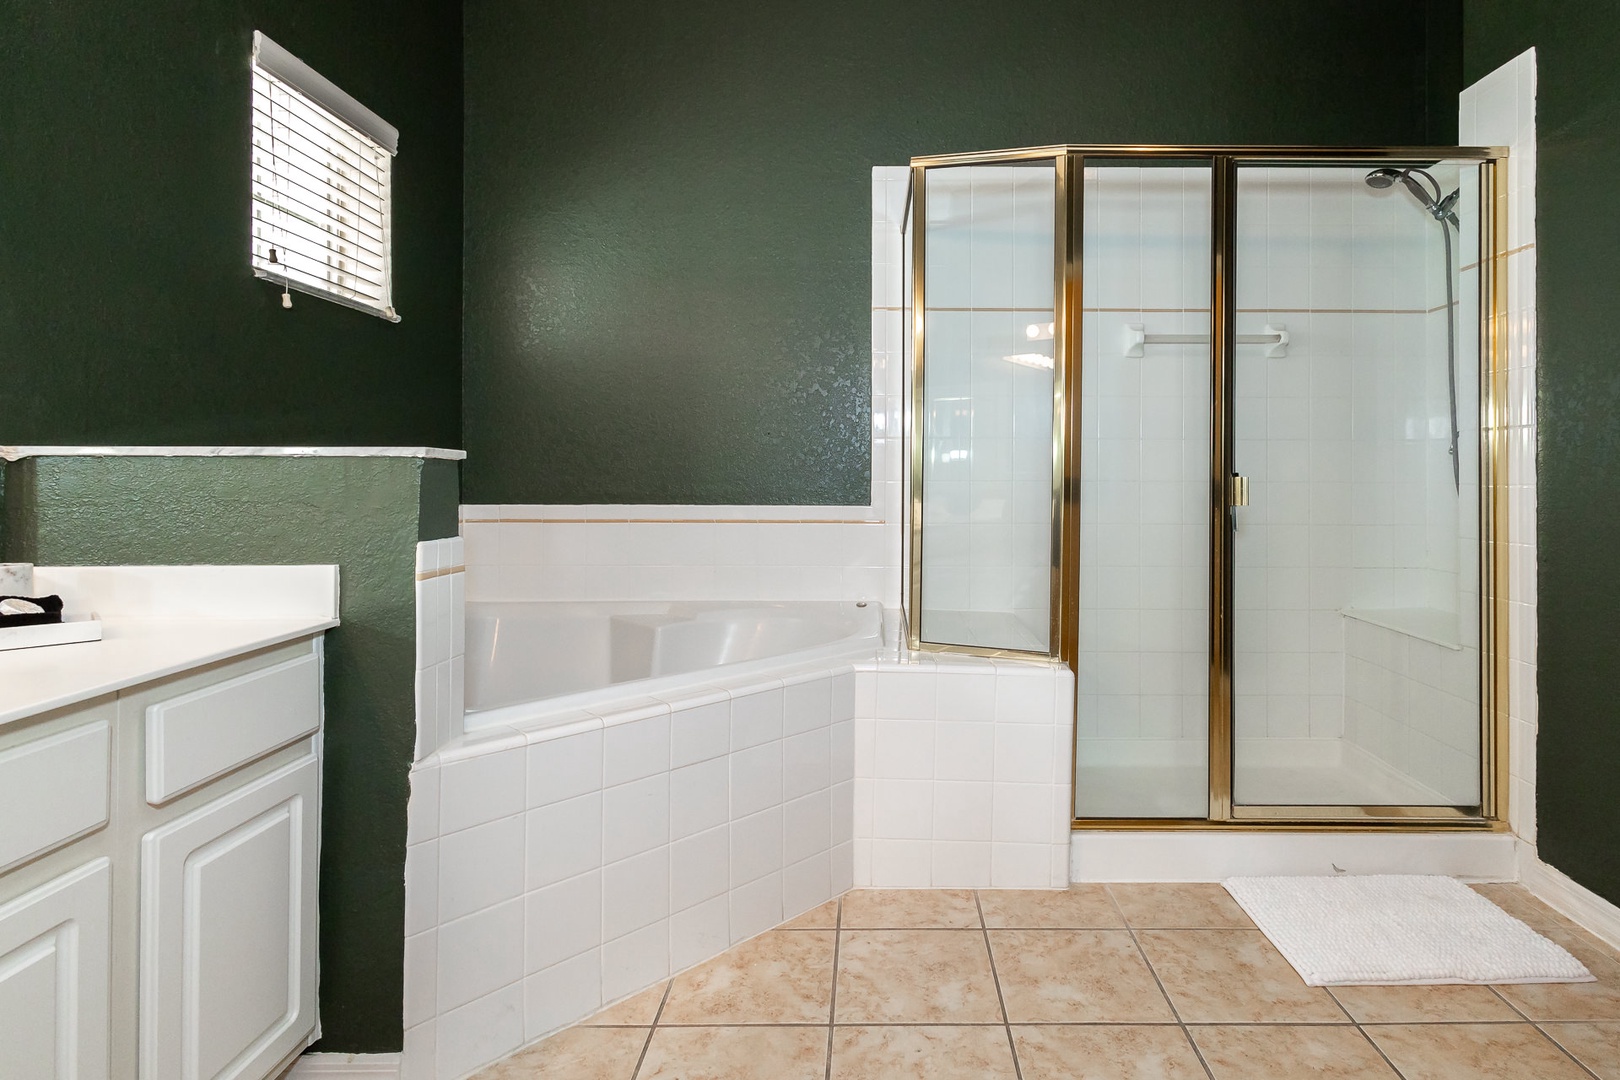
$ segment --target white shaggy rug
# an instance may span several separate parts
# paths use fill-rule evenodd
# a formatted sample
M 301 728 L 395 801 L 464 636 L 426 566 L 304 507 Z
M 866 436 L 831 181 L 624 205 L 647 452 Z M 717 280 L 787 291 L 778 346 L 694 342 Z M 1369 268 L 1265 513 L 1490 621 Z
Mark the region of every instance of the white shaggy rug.
M 1228 879 L 1224 887 L 1309 985 L 1491 984 L 1593 981 L 1593 976 L 1570 953 L 1453 878 L 1439 876 L 1371 875 L 1327 877 L 1248 877 Z

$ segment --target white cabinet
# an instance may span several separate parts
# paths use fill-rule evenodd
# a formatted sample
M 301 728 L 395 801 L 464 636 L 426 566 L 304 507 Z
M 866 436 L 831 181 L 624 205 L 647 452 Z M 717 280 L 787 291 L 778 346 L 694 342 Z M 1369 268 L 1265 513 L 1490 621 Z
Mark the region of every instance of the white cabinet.
M 318 878 L 323 641 L 311 635 L 139 683 L 85 702 L 0 723 L 0 1080 L 268 1080 L 317 1034 Z
M 0 1080 L 106 1080 L 109 1074 L 111 862 L 103 856 L 56 878 L 0 906 Z
M 141 1080 L 259 1080 L 306 1041 L 315 1018 L 315 969 L 318 767 L 312 754 L 225 795 L 145 835 L 141 851 L 140 1070 Z

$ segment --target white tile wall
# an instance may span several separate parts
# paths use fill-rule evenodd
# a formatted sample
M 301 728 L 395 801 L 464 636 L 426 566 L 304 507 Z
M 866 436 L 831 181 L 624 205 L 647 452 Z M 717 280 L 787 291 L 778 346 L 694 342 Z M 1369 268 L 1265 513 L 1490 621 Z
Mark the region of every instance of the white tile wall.
M 1509 146 L 1508 397 L 1505 421 L 1508 430 L 1509 634 L 1509 813 L 1514 832 L 1533 845 L 1536 837 L 1535 796 L 1536 787 L 1535 746 L 1537 724 L 1536 447 L 1535 391 L 1537 356 L 1536 311 L 1536 52 L 1529 50 L 1463 91 L 1460 102 L 1459 137 L 1464 143 Z
M 1448 805 L 1477 805 L 1480 798 L 1480 769 L 1479 650 L 1443 645 L 1406 632 L 1352 618 L 1345 622 L 1345 740 L 1367 751 L 1428 792 L 1433 800 Z
M 464 710 L 466 565 L 464 540 L 460 536 L 416 544 L 415 602 L 417 650 L 415 680 L 416 728 L 415 759 L 421 761 L 461 731 Z
M 879 887 L 956 887 L 1061 888 L 1068 884 L 1074 684 L 1072 673 L 1062 665 L 901 654 L 858 665 L 855 698 L 854 869 L 856 885 Z
M 833 665 L 697 689 L 664 699 L 626 700 L 531 733 L 497 729 L 451 742 L 414 768 L 406 867 L 406 1075 L 449 1080 L 848 890 L 853 880 L 855 672 L 849 665 Z

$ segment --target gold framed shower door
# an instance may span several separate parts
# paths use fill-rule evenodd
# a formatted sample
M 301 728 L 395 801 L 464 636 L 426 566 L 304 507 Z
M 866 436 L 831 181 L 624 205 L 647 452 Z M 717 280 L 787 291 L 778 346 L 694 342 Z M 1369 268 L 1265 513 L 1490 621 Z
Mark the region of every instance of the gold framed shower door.
M 1083 171 L 1087 159 L 1207 162 L 1211 170 L 1211 363 L 1212 369 L 1210 495 L 1209 813 L 1205 818 L 1072 818 L 1073 829 L 1137 830 L 1258 829 L 1319 830 L 1506 830 L 1508 812 L 1508 560 L 1505 408 L 1507 355 L 1507 149 L 1499 147 L 1360 147 L 1065 144 L 1039 147 L 916 157 L 911 160 L 911 380 L 903 418 L 910 451 L 907 635 L 911 649 L 983 656 L 1059 660 L 1077 669 L 1080 597 L 1080 446 L 1077 438 L 1083 274 Z M 1233 564 L 1231 542 L 1233 450 L 1232 416 L 1238 168 L 1243 165 L 1334 164 L 1351 165 L 1426 161 L 1438 159 L 1480 162 L 1480 556 L 1480 806 L 1236 805 L 1233 799 Z M 1054 172 L 1054 360 L 1049 651 L 1044 653 L 925 642 L 921 630 L 925 434 L 917 416 L 926 370 L 926 175 L 933 168 L 1051 161 Z M 1076 768 L 1076 728 L 1070 746 L 1071 782 Z

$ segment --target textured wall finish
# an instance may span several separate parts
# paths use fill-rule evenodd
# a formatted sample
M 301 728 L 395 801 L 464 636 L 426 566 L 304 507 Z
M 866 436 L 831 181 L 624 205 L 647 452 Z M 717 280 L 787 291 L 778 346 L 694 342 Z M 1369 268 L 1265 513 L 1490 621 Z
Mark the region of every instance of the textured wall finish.
M 328 633 L 321 881 L 321 1050 L 388 1053 L 401 1049 L 406 809 L 414 740 L 414 575 L 424 467 L 451 464 L 407 458 L 57 458 L 31 458 L 6 466 L 4 558 L 58 565 L 137 564 L 339 564 L 342 626 Z
M 1620 9 L 1610 4 L 1565 4 L 1542 0 L 1467 0 L 1465 60 L 1468 82 L 1482 78 L 1529 47 L 1536 48 L 1537 218 L 1536 548 L 1537 636 L 1534 654 L 1538 691 L 1536 842 L 1541 859 L 1612 902 L 1620 902 L 1620 788 L 1620 738 L 1614 704 L 1620 641 L 1620 576 L 1614 561 L 1620 546 L 1620 508 L 1610 496 L 1620 464 L 1620 380 L 1616 373 L 1612 299 L 1620 290 L 1620 264 L 1615 261 L 1615 176 L 1620 169 L 1620 77 L 1612 60 L 1620 49 Z
M 0 255 L 0 350 L 6 374 L 2 439 L 12 443 L 281 443 L 458 445 L 461 215 L 460 5 L 427 0 L 216 0 L 203 4 L 181 0 L 55 0 L 8 5 L 0 29 Z M 265 32 L 401 130 L 400 153 L 393 164 L 394 301 L 403 321 L 396 325 L 313 297 L 296 296 L 286 312 L 274 287 L 252 278 L 249 266 L 249 59 L 254 29 Z
M 1373 0 L 1352 5 L 1249 0 L 1239 7 L 1156 0 L 1031 1 L 1000 9 L 960 0 L 923 5 L 845 0 L 788 8 L 733 3 L 659 4 L 638 0 L 561 5 L 492 0 L 466 6 L 465 420 L 470 502 L 864 503 L 868 480 L 869 168 L 925 153 L 1068 141 L 1387 143 L 1452 140 L 1455 130 L 1455 5 Z

